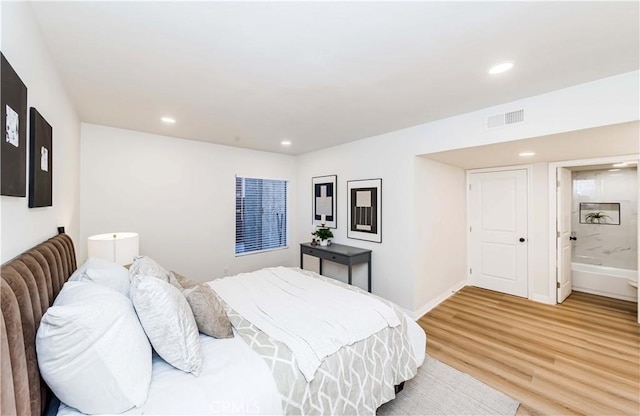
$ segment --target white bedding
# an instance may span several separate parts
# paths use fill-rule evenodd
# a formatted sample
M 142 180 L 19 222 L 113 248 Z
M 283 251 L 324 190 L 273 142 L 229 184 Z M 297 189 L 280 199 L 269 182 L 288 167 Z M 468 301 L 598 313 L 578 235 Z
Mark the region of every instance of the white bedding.
M 203 368 L 199 378 L 171 366 L 154 354 L 152 378 L 147 402 L 140 408 L 133 409 L 123 414 L 178 414 L 185 415 L 206 414 L 217 415 L 232 414 L 283 415 L 281 399 L 270 371 L 262 358 L 247 346 L 240 336 L 236 335 L 233 339 L 216 339 L 200 334 L 201 347 L 203 354 Z M 418 366 L 422 366 L 425 356 L 426 335 L 416 322 L 407 317 L 408 333 Z M 59 416 L 75 416 L 83 414 L 61 403 L 58 412 Z
M 407 315 L 406 318 L 408 329 L 408 334 L 412 347 L 417 367 L 419 367 L 424 363 L 426 352 L 426 334 L 422 328 L 414 321 Z
M 201 374 L 197 377 L 177 369 L 168 364 L 154 353 L 152 375 L 148 398 L 144 405 L 123 413 L 129 415 L 143 414 L 198 415 L 206 414 L 215 415 L 283 415 L 281 399 L 270 371 L 263 359 L 257 354 L 236 334 L 232 339 L 217 339 L 201 334 L 200 339 L 203 356 L 203 365 Z M 78 410 L 61 404 L 58 410 L 58 416 L 80 415 Z
M 298 367 L 307 381 L 312 381 L 324 358 L 334 353 L 344 346 L 351 345 L 370 336 L 386 327 L 395 327 L 401 324 L 393 310 L 376 299 L 359 292 L 345 290 L 337 285 L 332 285 L 285 267 L 272 267 L 253 272 L 215 280 L 209 283 L 223 300 L 234 310 L 271 337 L 285 344 L 294 354 Z
M 154 355 L 152 376 L 148 399 L 142 407 L 129 410 L 126 414 L 254 414 L 279 415 L 283 414 L 283 397 L 278 390 L 272 371 L 262 357 L 248 345 L 244 339 L 234 329 L 235 337 L 230 339 L 215 339 L 202 334 L 199 338 L 203 355 L 203 367 L 200 376 L 196 377 L 172 367 L 159 357 Z M 417 365 L 422 365 L 425 357 L 426 335 L 416 322 L 404 315 L 409 343 Z M 61 404 L 58 411 L 59 415 L 77 415 L 81 413 L 76 410 Z

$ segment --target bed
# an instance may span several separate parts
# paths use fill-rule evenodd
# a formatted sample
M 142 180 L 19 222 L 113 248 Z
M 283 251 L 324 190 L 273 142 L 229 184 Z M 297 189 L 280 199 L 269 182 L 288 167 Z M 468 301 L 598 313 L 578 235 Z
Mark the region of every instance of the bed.
M 130 414 L 374 414 L 378 406 L 394 398 L 400 384 L 413 377 L 424 359 L 425 336 L 423 331 L 396 306 L 385 300 L 367 294 L 392 310 L 400 323 L 395 327 L 390 327 L 328 355 L 312 370 L 303 366 L 294 348 L 264 332 L 244 315 L 251 315 L 242 299 L 250 297 L 250 289 L 242 296 L 226 283 L 242 279 L 224 279 L 207 283 L 218 292 L 233 328 L 233 338 L 217 339 L 199 333 L 198 341 L 203 357 L 198 377 L 169 365 L 154 352 L 152 360 L 151 380 L 145 402 L 124 412 Z M 40 376 L 34 339 L 41 319 L 77 266 L 72 240 L 66 234 L 59 234 L 2 266 L 2 387 L 0 414 L 43 414 L 51 402 L 52 394 Z M 264 269 L 263 273 L 278 273 L 308 282 L 332 293 L 363 292 L 359 289 L 313 273 L 296 269 Z M 64 403 L 51 409 L 60 416 L 82 414 Z

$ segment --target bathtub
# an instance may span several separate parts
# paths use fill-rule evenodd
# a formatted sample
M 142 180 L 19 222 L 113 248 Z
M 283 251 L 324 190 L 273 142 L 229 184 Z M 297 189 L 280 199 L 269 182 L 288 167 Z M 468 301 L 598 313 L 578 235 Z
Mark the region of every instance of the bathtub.
M 580 263 L 572 263 L 572 289 L 576 291 L 590 293 L 614 298 L 636 302 L 638 301 L 637 287 L 638 277 L 638 271 L 595 265 Z

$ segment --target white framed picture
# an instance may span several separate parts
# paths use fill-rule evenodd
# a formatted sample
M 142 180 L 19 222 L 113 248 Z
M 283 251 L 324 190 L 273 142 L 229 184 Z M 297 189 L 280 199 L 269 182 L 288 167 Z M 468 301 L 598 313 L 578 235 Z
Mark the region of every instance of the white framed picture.
M 382 239 L 381 229 L 381 191 L 382 179 L 369 179 L 365 180 L 357 180 L 347 181 L 348 203 L 348 224 L 347 237 L 350 238 L 381 243 Z

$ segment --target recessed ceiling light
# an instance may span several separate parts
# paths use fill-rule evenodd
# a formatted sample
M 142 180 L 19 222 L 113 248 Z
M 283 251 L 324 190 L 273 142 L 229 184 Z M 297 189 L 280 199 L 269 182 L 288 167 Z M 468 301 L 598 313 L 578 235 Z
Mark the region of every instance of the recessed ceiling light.
M 290 146 L 292 144 L 291 141 L 287 140 L 283 140 L 282 142 L 281 140 L 281 145 L 286 146 Z
M 522 152 L 518 154 L 520 155 L 518 156 L 523 157 L 530 157 L 535 155 L 535 152 Z
M 161 120 L 163 123 L 170 124 L 175 124 L 176 122 L 177 121 L 173 118 L 169 117 L 164 116 L 166 117 L 162 117 Z
M 504 63 L 497 64 L 491 67 L 488 71 L 488 73 L 493 75 L 503 73 L 511 69 L 515 65 L 511 62 L 502 62 Z

